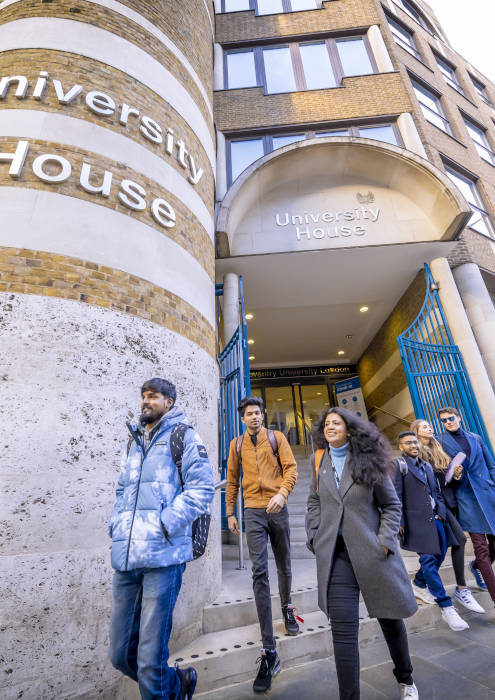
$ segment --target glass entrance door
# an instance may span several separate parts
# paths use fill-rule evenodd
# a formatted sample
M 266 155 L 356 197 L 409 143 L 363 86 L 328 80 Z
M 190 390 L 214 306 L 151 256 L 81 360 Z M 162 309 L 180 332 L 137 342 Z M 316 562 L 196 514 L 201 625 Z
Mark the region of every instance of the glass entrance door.
M 266 427 L 273 430 L 277 430 L 283 433 L 286 437 L 290 445 L 295 445 L 304 444 L 301 439 L 296 421 L 294 406 L 294 392 L 292 386 L 282 386 L 278 387 L 265 387 Z
M 324 384 L 320 385 L 301 385 L 302 406 L 304 422 L 307 428 L 311 430 L 317 421 L 330 406 L 329 394 L 327 385 Z

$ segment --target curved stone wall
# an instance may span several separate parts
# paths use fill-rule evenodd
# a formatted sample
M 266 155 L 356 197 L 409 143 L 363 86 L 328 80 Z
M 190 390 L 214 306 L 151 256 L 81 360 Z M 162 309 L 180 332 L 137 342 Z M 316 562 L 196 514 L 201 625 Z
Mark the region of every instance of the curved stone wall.
M 178 385 L 179 401 L 202 435 L 216 469 L 218 374 L 215 353 L 214 264 L 213 233 L 215 149 L 212 110 L 212 13 L 207 1 L 81 0 L 44 2 L 8 0 L 0 3 L 0 315 L 2 342 L 0 414 L 8 436 L 0 457 L 2 475 L 0 552 L 7 581 L 0 614 L 5 666 L 0 682 L 1 699 L 117 698 L 122 679 L 109 667 L 107 646 L 111 572 L 105 524 L 112 506 L 120 452 L 126 441 L 125 419 L 138 412 L 140 383 L 151 376 L 167 376 Z M 201 607 L 216 594 L 220 581 L 219 521 L 215 517 L 209 552 L 186 571 L 173 643 L 181 644 L 199 632 Z

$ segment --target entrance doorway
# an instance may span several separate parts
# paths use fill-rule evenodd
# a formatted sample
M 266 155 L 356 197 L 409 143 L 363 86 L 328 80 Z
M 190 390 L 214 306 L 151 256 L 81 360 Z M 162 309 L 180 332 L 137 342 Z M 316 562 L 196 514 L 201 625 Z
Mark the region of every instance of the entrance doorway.
M 272 383 L 252 386 L 252 394 L 263 399 L 265 407 L 265 423 L 267 428 L 280 431 L 284 434 L 291 446 L 310 446 L 311 442 L 310 435 L 314 424 L 320 417 L 324 411 L 334 404 L 334 394 L 332 384 L 322 383 L 318 384 L 294 382 L 290 384 Z

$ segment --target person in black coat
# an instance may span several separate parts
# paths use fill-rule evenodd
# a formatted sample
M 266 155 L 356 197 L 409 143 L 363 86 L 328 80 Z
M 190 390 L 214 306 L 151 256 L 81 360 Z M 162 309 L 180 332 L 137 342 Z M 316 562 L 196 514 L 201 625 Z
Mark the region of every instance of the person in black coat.
M 446 507 L 431 465 L 419 458 L 419 440 L 413 431 L 404 431 L 399 436 L 399 446 L 402 456 L 397 462 L 395 485 L 402 507 L 401 531 L 403 549 L 419 553 L 420 568 L 413 579 L 413 588 L 416 596 L 425 602 L 436 602 L 441 609 L 442 617 L 453 631 L 459 631 L 470 627 L 457 613 L 440 577 L 439 570 L 444 560 L 448 546 L 457 543 L 446 521 Z
M 433 467 L 447 510 L 447 522 L 458 544 L 451 547 L 451 556 L 456 582 L 456 588 L 454 597 L 455 601 L 472 611 L 478 613 L 486 612 L 475 599 L 466 583 L 465 572 L 465 552 L 466 536 L 463 529 L 458 520 L 457 488 L 462 478 L 463 469 L 461 465 L 454 467 L 451 474 L 451 459 L 434 436 L 434 432 L 430 423 L 423 419 L 417 419 L 410 425 L 410 430 L 414 432 L 418 438 L 420 451 L 419 456 Z

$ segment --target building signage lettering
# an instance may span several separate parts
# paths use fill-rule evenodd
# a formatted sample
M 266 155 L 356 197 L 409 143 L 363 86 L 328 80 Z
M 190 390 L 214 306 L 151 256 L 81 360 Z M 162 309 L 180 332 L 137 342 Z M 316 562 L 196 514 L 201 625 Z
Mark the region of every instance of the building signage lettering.
M 174 208 L 163 198 L 154 198 L 149 204 L 146 191 L 140 184 L 128 179 L 123 179 L 120 184 L 120 189 L 117 195 L 120 202 L 126 207 L 135 211 L 143 211 L 149 206 L 152 217 L 161 227 L 170 228 L 176 225 L 176 214 Z M 67 181 L 72 175 L 72 165 L 66 158 L 56 154 L 43 154 L 36 157 L 32 166 L 33 173 L 41 181 L 53 184 Z M 110 171 L 104 171 L 103 178 L 97 185 L 90 183 L 91 171 L 91 165 L 83 161 L 79 178 L 79 184 L 87 193 L 98 194 L 107 199 L 111 194 L 113 176 Z M 11 178 L 17 179 L 22 175 L 26 159 L 30 146 L 29 141 L 19 140 L 14 152 L 0 152 L 0 163 L 10 163 L 9 174 Z
M 255 369 L 250 371 L 250 376 L 251 380 L 262 379 L 278 379 L 304 377 L 312 377 L 327 376 L 337 374 L 349 374 L 355 372 L 355 367 L 338 365 L 340 366 L 314 366 L 289 368 Z
M 366 234 L 368 225 L 378 222 L 381 212 L 380 208 L 362 207 L 346 210 L 341 210 L 333 212 L 327 211 L 314 213 L 306 211 L 302 214 L 276 213 L 275 217 L 276 225 L 280 227 L 295 226 L 295 234 L 298 241 L 303 240 L 357 236 L 362 236 Z M 362 222 L 357 225 L 357 221 Z
M 193 185 L 197 185 L 203 176 L 203 169 L 198 167 L 194 157 L 182 139 L 177 139 L 172 128 L 164 128 L 149 116 L 140 114 L 138 109 L 123 102 L 117 105 L 113 99 L 105 93 L 95 90 L 91 90 L 86 93 L 84 97 L 85 104 L 90 111 L 99 116 L 108 117 L 118 116 L 118 123 L 127 129 L 129 125 L 129 119 L 135 120 L 139 128 L 139 132 L 143 138 L 157 145 L 163 145 L 163 155 L 175 158 L 187 174 L 188 181 Z M 60 106 L 70 105 L 75 99 L 84 94 L 83 86 L 76 84 L 66 91 L 62 85 L 61 81 L 51 78 L 46 70 L 40 72 L 31 95 L 28 95 L 29 82 L 26 76 L 8 76 L 0 78 L 0 100 L 5 99 L 11 85 L 17 84 L 15 95 L 19 100 L 30 98 L 38 101 L 42 100 L 47 90 L 53 87 Z

